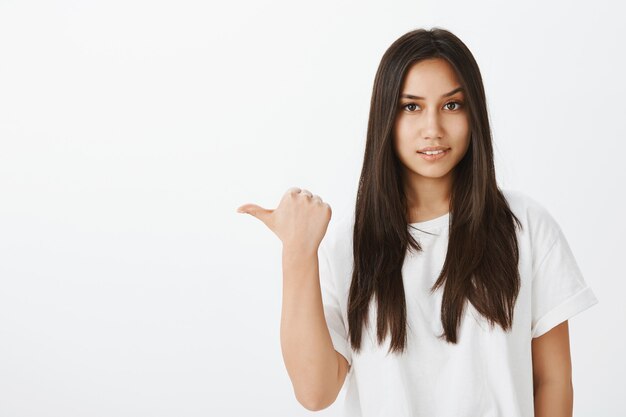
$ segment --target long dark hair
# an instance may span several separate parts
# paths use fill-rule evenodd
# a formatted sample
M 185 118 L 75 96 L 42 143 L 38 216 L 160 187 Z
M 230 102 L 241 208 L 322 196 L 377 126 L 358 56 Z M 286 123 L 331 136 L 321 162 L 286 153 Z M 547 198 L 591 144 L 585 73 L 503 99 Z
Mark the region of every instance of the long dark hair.
M 363 324 L 367 325 L 370 301 L 376 296 L 377 308 L 377 338 L 380 345 L 391 329 L 390 351 L 405 351 L 407 340 L 406 302 L 401 271 L 408 247 L 418 252 L 423 249 L 410 232 L 407 204 L 400 161 L 393 150 L 393 130 L 403 78 L 409 67 L 425 58 L 442 58 L 448 61 L 455 71 L 465 92 L 470 124 L 470 145 L 465 155 L 454 168 L 450 201 L 449 240 L 446 258 L 441 272 L 430 293 L 443 286 L 441 318 L 445 341 L 457 344 L 457 330 L 468 300 L 492 327 L 496 322 L 506 331 L 512 327 L 514 306 L 521 285 L 518 268 L 519 255 L 515 226 L 523 227 L 511 210 L 496 181 L 491 134 L 482 79 L 477 63 L 466 45 L 449 31 L 436 27 L 429 30 L 419 29 L 407 33 L 395 41 L 384 54 L 375 77 L 371 102 L 364 158 L 356 198 L 353 237 L 354 263 L 348 303 L 348 323 L 350 342 L 355 351 L 360 351 Z

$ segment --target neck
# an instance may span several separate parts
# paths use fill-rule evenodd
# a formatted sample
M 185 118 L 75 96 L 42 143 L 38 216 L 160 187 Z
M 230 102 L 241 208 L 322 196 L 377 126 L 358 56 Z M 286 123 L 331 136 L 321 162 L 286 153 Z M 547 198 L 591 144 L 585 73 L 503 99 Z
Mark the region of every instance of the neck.
M 414 175 L 410 180 L 405 182 L 405 193 L 407 200 L 407 206 L 409 221 L 410 223 L 429 220 L 448 213 L 450 209 L 450 199 L 452 188 L 452 171 L 450 174 L 440 178 L 430 178 L 422 176 Z

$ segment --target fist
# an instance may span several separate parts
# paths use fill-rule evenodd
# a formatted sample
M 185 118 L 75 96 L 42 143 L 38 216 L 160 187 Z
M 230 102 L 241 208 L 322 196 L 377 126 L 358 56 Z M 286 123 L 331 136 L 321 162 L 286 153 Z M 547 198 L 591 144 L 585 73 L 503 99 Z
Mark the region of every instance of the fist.
M 299 250 L 316 252 L 327 230 L 332 214 L 330 205 L 322 201 L 321 197 L 313 194 L 307 190 L 291 186 L 285 193 L 276 209 L 267 209 L 254 204 L 244 204 L 236 210 L 241 213 L 247 213 L 259 219 L 280 239 L 284 247 Z

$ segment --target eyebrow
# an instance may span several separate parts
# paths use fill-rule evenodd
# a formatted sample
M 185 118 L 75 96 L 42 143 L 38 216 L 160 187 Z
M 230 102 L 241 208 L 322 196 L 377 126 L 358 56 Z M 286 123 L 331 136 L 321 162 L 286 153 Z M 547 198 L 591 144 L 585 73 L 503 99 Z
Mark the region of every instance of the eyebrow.
M 418 100 L 424 100 L 425 98 L 420 96 L 410 95 L 412 94 L 403 93 L 400 98 L 406 98 Z M 452 95 L 460 91 L 464 92 L 464 90 L 462 87 L 458 87 L 453 90 L 449 92 L 442 95 L 441 98 L 447 97 Z

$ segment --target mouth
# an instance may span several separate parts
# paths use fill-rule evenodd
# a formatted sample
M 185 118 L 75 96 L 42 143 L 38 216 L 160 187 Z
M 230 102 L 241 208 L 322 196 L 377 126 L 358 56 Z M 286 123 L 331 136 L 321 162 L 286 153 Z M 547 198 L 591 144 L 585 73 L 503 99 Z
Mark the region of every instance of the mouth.
M 422 152 L 416 151 L 420 155 L 419 156 L 428 161 L 433 161 L 438 160 L 446 156 L 450 151 L 450 149 L 446 149 L 448 150 L 430 152 L 426 153 L 427 152 Z

